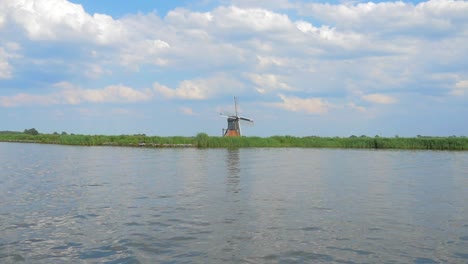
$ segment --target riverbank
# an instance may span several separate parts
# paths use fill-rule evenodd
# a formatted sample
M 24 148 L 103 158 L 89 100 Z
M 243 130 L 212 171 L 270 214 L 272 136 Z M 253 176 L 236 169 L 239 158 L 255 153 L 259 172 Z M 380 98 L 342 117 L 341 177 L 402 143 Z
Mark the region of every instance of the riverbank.
M 204 133 L 200 133 L 193 137 L 184 137 L 180 136 L 166 137 L 139 135 L 118 135 L 114 136 L 98 135 L 50 134 L 43 134 L 33 135 L 22 133 L 8 133 L 4 134 L 0 134 L 0 142 L 20 142 L 50 144 L 91 146 L 120 146 L 166 148 L 171 147 L 228 148 L 263 147 L 279 148 L 284 147 L 321 148 L 342 148 L 365 149 L 415 149 L 438 150 L 468 150 L 468 137 L 421 137 L 407 138 L 393 137 L 395 138 L 355 136 L 345 138 L 337 137 L 303 137 L 283 136 L 261 137 L 212 137 Z

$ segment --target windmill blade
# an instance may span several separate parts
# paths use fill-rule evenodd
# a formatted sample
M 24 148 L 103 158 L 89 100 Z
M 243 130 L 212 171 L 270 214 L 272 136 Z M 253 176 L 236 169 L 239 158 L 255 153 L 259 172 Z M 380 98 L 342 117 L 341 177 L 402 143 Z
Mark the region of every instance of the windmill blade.
M 229 111 L 226 111 L 218 113 L 223 116 L 231 117 L 235 117 L 238 116 L 233 113 Z
M 237 97 L 234 96 L 235 111 L 235 115 L 238 116 L 237 100 Z
M 239 136 L 242 136 L 241 122 L 239 122 L 239 118 L 237 116 L 237 123 L 236 121 L 239 131 Z
M 247 121 L 240 119 L 240 122 L 238 123 L 242 123 L 243 126 L 247 126 L 250 127 L 254 126 L 254 122 L 252 121 Z
M 237 119 L 239 117 L 232 115 L 221 113 L 220 113 L 220 116 L 223 116 L 229 118 Z
M 243 117 L 239 117 L 240 120 L 251 122 L 254 122 L 254 120 L 247 118 Z

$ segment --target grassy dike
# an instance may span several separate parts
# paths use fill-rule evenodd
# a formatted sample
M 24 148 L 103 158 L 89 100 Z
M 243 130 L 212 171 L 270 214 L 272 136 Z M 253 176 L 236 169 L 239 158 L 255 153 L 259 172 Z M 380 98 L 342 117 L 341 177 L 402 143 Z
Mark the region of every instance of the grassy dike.
M 366 149 L 414 149 L 437 150 L 468 150 L 468 137 L 427 137 L 405 138 L 363 137 L 351 137 L 347 138 L 333 137 L 303 137 L 283 136 L 261 137 L 213 137 L 201 132 L 194 137 L 184 137 L 180 136 L 168 137 L 137 135 L 120 135 L 116 136 L 94 135 L 76 135 L 44 134 L 32 135 L 18 132 L 14 133 L 0 133 L 0 141 L 5 142 L 24 142 L 52 144 L 92 146 L 133 146 L 156 147 L 184 147 L 217 148 L 276 147 L 325 148 L 343 148 Z

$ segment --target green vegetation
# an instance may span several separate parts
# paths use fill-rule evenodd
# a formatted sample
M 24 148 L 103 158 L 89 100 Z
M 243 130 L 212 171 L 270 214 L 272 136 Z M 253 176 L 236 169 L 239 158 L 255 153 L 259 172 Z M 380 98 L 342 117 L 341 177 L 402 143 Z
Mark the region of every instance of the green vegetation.
M 352 136 L 347 138 L 333 137 L 303 137 L 283 136 L 261 137 L 213 137 L 209 136 L 205 133 L 199 133 L 194 137 L 186 137 L 178 136 L 170 137 L 148 136 L 143 134 L 110 136 L 100 135 L 78 135 L 64 133 L 42 134 L 33 128 L 27 129 L 23 132 L 0 131 L 0 141 L 7 142 L 29 142 L 51 144 L 92 146 L 131 146 L 154 147 L 189 147 L 212 148 L 280 147 L 323 148 L 345 148 L 368 149 L 417 149 L 440 150 L 468 150 L 468 137 L 427 137 L 419 136 L 412 138 L 405 138 L 397 136 L 393 138 L 357 136 Z
M 40 133 L 34 128 L 30 128 L 32 129 L 25 129 L 23 133 L 26 134 L 33 135 L 37 135 Z
M 399 137 L 393 138 L 389 138 L 377 137 L 373 138 L 367 137 L 351 137 L 347 138 L 331 137 L 304 137 L 282 136 L 267 137 L 269 138 L 251 137 L 228 138 L 218 137 L 213 137 L 205 138 L 201 141 L 197 141 L 195 145 L 201 147 L 211 147 L 215 148 L 220 147 L 234 148 L 243 147 L 291 147 L 314 148 L 345 148 L 368 149 L 419 149 L 442 150 L 468 150 L 468 138 L 464 137 L 435 137 L 403 138 Z

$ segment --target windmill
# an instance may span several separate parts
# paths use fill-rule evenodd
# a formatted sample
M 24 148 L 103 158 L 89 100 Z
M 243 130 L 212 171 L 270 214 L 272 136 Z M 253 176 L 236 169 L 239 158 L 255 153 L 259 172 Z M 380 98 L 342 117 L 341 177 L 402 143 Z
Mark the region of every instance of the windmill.
M 223 129 L 223 136 L 241 136 L 241 130 L 240 121 L 244 121 L 253 123 L 254 121 L 251 119 L 243 117 L 238 116 L 237 102 L 237 98 L 235 97 L 234 96 L 235 114 L 236 115 L 232 115 L 220 114 L 221 115 L 227 117 L 227 121 L 228 125 L 227 129 Z

